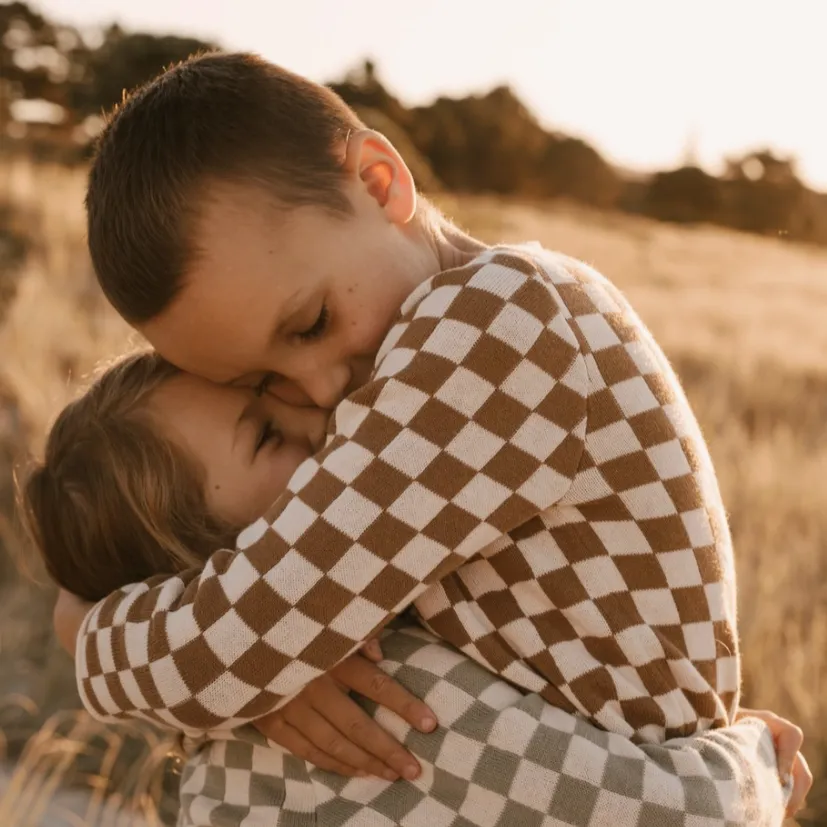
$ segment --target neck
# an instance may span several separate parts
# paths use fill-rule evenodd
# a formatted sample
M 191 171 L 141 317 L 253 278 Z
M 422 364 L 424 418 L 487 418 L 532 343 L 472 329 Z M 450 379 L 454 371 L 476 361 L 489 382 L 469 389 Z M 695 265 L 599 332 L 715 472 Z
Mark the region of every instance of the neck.
M 421 226 L 425 240 L 435 257 L 439 272 L 463 266 L 471 261 L 487 248 L 485 244 L 466 233 L 449 220 L 431 204 L 425 202 L 420 205 L 421 215 Z

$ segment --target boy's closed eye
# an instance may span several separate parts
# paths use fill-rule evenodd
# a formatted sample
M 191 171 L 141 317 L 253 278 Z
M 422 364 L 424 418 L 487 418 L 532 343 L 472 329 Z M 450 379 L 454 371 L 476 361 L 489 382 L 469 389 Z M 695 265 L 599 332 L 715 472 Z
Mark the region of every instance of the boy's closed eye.
M 321 337 L 325 332 L 329 324 L 330 314 L 326 301 L 322 301 L 321 307 L 318 311 L 312 324 L 300 331 L 296 335 L 301 342 L 307 342 L 315 340 Z

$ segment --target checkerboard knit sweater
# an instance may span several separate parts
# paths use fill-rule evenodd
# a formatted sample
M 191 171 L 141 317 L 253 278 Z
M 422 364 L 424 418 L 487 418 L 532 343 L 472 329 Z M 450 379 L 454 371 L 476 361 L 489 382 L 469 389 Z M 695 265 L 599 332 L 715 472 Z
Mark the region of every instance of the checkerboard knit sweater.
M 731 544 L 707 450 L 678 382 L 650 334 L 618 291 L 600 275 L 578 262 L 534 248 L 492 248 L 467 266 L 442 273 L 423 284 L 408 298 L 379 352 L 372 380 L 337 407 L 325 449 L 300 467 L 270 512 L 241 535 L 240 550 L 215 552 L 204 568 L 122 589 L 97 605 L 86 618 L 76 651 L 80 689 L 86 705 L 97 717 L 147 716 L 189 731 L 240 725 L 273 710 L 350 653 L 411 602 L 429 629 L 511 683 L 637 742 L 659 742 L 728 723 L 736 707 L 739 682 Z
M 383 668 L 417 697 L 427 698 L 440 723 L 434 733 L 420 734 L 391 712 L 362 701 L 378 723 L 420 759 L 422 774 L 415 781 L 344 777 L 319 770 L 272 744 L 251 725 L 187 741 L 188 759 L 182 769 L 179 827 L 488 827 L 780 827 L 788 791 L 780 788 L 772 739 L 766 727 L 756 719 L 743 718 L 733 725 L 661 744 L 636 744 L 549 705 L 538 694 L 521 692 L 407 619 L 392 622 L 382 633 Z

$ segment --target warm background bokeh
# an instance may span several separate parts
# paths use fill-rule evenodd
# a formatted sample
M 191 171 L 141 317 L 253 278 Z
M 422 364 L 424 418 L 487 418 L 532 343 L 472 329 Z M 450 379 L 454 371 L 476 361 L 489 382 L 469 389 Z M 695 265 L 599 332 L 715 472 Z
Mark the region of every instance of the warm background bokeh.
M 827 241 L 825 196 L 804 187 L 790 162 L 766 152 L 732 162 L 726 176 L 716 178 L 691 166 L 648 178 L 630 177 L 610 167 L 591 146 L 542 129 L 509 90 L 408 110 L 384 88 L 369 63 L 336 88 L 403 148 L 421 184 L 456 221 L 486 241 L 536 240 L 591 262 L 625 290 L 676 366 L 711 446 L 736 542 L 746 703 L 786 714 L 804 727 L 817 780 L 827 773 L 827 728 L 820 704 L 827 691 L 827 345 L 827 249 L 790 240 Z M 0 6 L 3 78 L 18 72 L 0 100 L 6 127 L 0 155 L 0 657 L 0 825 L 125 824 L 128 799 L 147 824 L 156 823 L 150 800 L 158 799 L 164 748 L 155 735 L 132 728 L 110 733 L 78 714 L 71 664 L 51 637 L 51 591 L 18 571 L 33 558 L 14 522 L 12 468 L 41 445 L 46 426 L 95 363 L 122 349 L 130 333 L 99 296 L 84 246 L 84 138 L 95 125 L 86 120 L 122 85 L 128 86 L 199 44 L 187 39 L 161 39 L 110 30 L 95 52 L 18 4 Z M 68 49 L 73 55 L 68 74 L 15 59 L 11 46 L 25 35 L 25 20 L 40 49 Z M 12 102 L 35 94 L 67 108 L 71 116 L 62 122 L 9 122 Z M 827 797 L 818 781 L 802 824 L 827 826 Z M 123 75 L 104 76 L 104 67 L 119 67 Z

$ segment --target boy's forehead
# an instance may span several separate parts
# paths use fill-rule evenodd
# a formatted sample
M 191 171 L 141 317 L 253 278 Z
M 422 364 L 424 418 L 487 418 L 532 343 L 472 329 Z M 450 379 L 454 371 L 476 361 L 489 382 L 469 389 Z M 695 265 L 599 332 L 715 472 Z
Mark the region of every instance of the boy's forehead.
M 230 189 L 216 191 L 206 198 L 204 206 L 198 210 L 191 237 L 193 252 L 186 281 L 225 286 L 224 282 L 231 281 L 241 288 L 246 282 L 276 279 L 296 283 L 297 279 L 289 277 L 300 271 L 304 281 L 317 269 L 316 263 L 325 260 L 329 251 L 326 242 L 325 224 L 320 224 L 320 217 L 312 208 L 277 206 L 256 187 L 241 189 L 236 185 Z M 277 280 L 269 289 L 276 289 L 280 286 Z
M 186 289 L 164 313 L 141 326 L 140 331 L 156 350 L 169 361 L 183 370 L 213 382 L 223 384 L 230 383 L 249 370 L 249 354 L 254 345 L 259 326 L 266 327 L 253 313 L 242 314 L 232 301 L 206 303 L 194 290 L 189 299 Z

